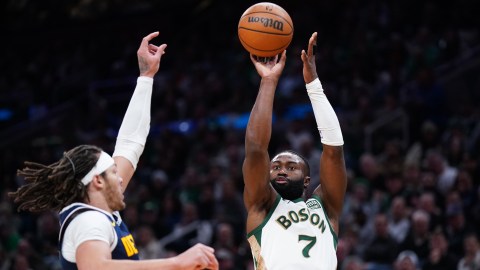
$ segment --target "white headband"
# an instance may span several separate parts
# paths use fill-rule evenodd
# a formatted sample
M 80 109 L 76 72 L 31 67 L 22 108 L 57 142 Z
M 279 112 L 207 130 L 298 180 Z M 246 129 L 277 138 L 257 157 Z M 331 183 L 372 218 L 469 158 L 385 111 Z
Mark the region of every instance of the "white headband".
M 81 181 L 85 186 L 89 184 L 93 179 L 94 176 L 102 173 L 107 170 L 110 166 L 114 165 L 114 159 L 108 154 L 102 151 L 98 160 L 96 164 L 81 180 Z

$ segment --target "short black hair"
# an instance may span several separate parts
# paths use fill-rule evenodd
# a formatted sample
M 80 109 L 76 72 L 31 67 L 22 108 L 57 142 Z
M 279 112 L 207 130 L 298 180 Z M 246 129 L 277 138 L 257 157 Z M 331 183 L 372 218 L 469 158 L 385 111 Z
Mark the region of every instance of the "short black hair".
M 283 153 L 289 153 L 298 156 L 304 162 L 305 166 L 305 174 L 306 176 L 310 176 L 310 168 L 309 163 L 305 157 L 299 153 L 293 150 L 288 149 L 290 150 L 285 150 L 278 153 L 274 156 L 277 156 Z

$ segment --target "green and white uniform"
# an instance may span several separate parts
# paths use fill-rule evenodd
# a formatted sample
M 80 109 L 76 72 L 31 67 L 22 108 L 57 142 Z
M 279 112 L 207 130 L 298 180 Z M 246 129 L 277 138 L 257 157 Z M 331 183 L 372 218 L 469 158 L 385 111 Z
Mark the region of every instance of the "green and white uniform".
M 333 230 L 328 219 L 319 197 L 315 195 L 305 202 L 300 198 L 294 201 L 282 199 L 278 194 L 275 203 L 263 222 L 256 228 L 247 235 L 255 262 L 255 269 L 260 270 L 278 270 L 283 269 L 288 270 L 297 269 L 301 270 L 318 269 L 333 270 L 337 268 L 336 248 L 338 239 L 336 234 Z

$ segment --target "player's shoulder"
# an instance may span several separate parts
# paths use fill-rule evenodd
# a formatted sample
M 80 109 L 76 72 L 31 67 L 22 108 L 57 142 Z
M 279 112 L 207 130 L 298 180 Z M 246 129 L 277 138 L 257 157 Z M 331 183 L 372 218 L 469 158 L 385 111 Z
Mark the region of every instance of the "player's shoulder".
M 73 218 L 72 222 L 84 221 L 87 220 L 92 223 L 101 222 L 105 222 L 109 223 L 114 221 L 113 215 L 105 210 L 87 204 L 81 203 L 76 203 L 71 207 L 63 210 L 62 212 L 68 213 L 68 216 L 72 216 Z
M 322 201 L 321 197 L 315 194 L 313 194 L 310 198 L 306 200 L 306 204 L 309 209 L 321 209 L 323 207 L 322 202 Z
M 115 226 L 115 222 L 113 218 L 110 218 L 108 214 L 94 210 L 89 210 L 80 213 L 73 218 L 70 224 L 67 228 L 67 230 L 80 231 L 92 231 L 90 230 L 97 231 L 97 230 L 104 231 L 109 231 Z
M 108 221 L 111 220 L 110 215 L 92 209 L 88 209 L 90 210 L 87 210 L 78 214 L 78 215 L 74 218 L 79 220 L 88 219 L 93 221 L 93 219 L 97 220 L 104 220 Z

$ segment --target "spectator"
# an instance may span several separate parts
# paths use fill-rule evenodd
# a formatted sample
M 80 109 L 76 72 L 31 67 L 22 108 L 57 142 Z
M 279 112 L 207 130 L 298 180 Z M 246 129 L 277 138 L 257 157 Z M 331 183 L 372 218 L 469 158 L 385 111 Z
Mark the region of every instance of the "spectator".
M 405 159 L 406 163 L 411 164 L 417 164 L 419 167 L 429 151 L 435 150 L 439 148 L 439 142 L 440 140 L 439 135 L 441 134 L 436 124 L 429 120 L 426 121 L 421 124 L 421 131 L 419 139 L 412 144 L 407 151 Z
M 232 179 L 227 178 L 217 184 L 221 185 L 221 190 L 219 196 L 216 201 L 215 212 L 216 210 L 216 220 L 220 222 L 226 222 L 232 224 L 234 227 L 234 231 L 239 232 L 245 232 L 244 223 L 246 219 L 246 212 L 243 204 L 242 197 L 236 189 L 235 185 Z
M 238 267 L 235 261 L 234 254 L 232 254 L 229 250 L 225 249 L 220 249 L 216 251 L 216 255 L 218 259 L 219 263 L 219 269 L 232 270 L 240 270 L 242 269 Z
M 403 178 L 402 174 L 399 172 L 390 172 L 386 175 L 385 182 L 386 189 L 389 196 L 390 197 L 392 197 L 404 195 L 405 191 L 405 181 Z
M 399 141 L 394 139 L 385 142 L 383 151 L 380 154 L 378 159 L 380 164 L 383 169 L 385 174 L 390 175 L 399 175 L 402 171 L 403 166 L 404 162 L 404 156 L 402 152 L 401 146 Z
M 420 269 L 419 266 L 419 260 L 417 256 L 414 252 L 409 250 L 405 250 L 400 253 L 395 261 L 394 266 L 394 270 L 416 270 Z
M 433 230 L 434 228 L 441 227 L 443 226 L 443 222 L 444 218 L 443 217 L 440 209 L 437 205 L 436 200 L 433 193 L 429 192 L 425 192 L 420 195 L 418 208 L 426 212 L 429 216 L 430 224 L 429 222 L 430 226 L 429 230 Z
M 351 255 L 360 257 L 362 256 L 366 246 L 370 242 L 366 243 L 362 243 L 360 239 L 358 226 L 355 224 L 348 224 L 342 232 L 342 237 L 338 240 L 346 243 L 341 243 L 343 245 L 343 249 L 337 250 L 342 253 L 345 252 L 345 254 L 340 254 L 344 257 Z
M 448 194 L 447 193 L 453 186 L 458 173 L 457 169 L 449 165 L 444 157 L 438 151 L 432 151 L 427 154 L 426 158 L 427 168 L 432 171 L 435 175 L 437 179 L 437 189 L 444 195 Z
M 385 178 L 380 166 L 374 155 L 370 153 L 364 153 L 359 160 L 359 171 L 360 169 L 359 177 L 366 180 L 368 184 L 372 189 L 372 190 L 376 190 L 385 191 Z
M 389 212 L 388 221 L 388 229 L 389 233 L 398 244 L 402 243 L 406 236 L 410 228 L 410 221 L 408 217 L 408 211 L 406 207 L 405 199 L 401 196 L 397 196 L 392 200 L 391 207 Z
M 342 264 L 341 270 L 363 270 L 364 268 L 364 264 L 363 260 L 359 257 L 355 256 L 349 256 L 345 258 Z
M 462 201 L 463 209 L 465 213 L 468 213 L 467 219 L 473 217 L 473 211 L 471 212 L 469 211 L 474 205 L 476 201 L 476 192 L 472 177 L 468 171 L 464 169 L 460 169 L 455 182 L 454 189 L 458 192 L 460 197 Z
M 457 191 L 453 191 L 448 194 L 446 201 L 446 221 L 445 232 L 449 243 L 451 248 L 450 252 L 454 254 L 459 257 L 464 253 L 464 243 L 464 238 L 468 233 L 472 232 L 477 231 L 478 228 L 472 227 L 472 223 L 467 223 L 464 213 L 461 199 Z
M 201 243 L 206 245 L 210 245 L 212 240 L 213 229 L 211 224 L 207 221 L 203 221 L 198 219 L 198 210 L 196 205 L 192 203 L 184 203 L 182 209 L 182 214 L 180 222 L 176 224 L 172 232 L 171 236 L 173 241 L 164 248 L 175 251 L 176 253 L 180 253 L 186 250 L 192 246 L 196 243 Z
M 444 270 L 455 269 L 458 259 L 451 253 L 449 253 L 449 245 L 447 240 L 443 232 L 439 228 L 431 234 L 429 243 L 430 253 L 428 258 L 424 264 L 422 270 Z
M 167 255 L 163 247 L 160 243 L 156 238 L 152 229 L 150 226 L 143 225 L 135 231 L 136 239 L 136 243 L 138 250 L 139 254 L 139 258 L 143 260 L 148 259 L 165 258 Z
M 415 210 L 412 214 L 411 218 L 411 222 L 412 226 L 404 241 L 401 243 L 400 248 L 402 250 L 410 250 L 414 252 L 417 256 L 420 263 L 427 259 L 429 252 L 429 236 L 430 238 L 429 224 L 430 220 L 429 219 L 428 213 L 422 210 Z
M 392 264 L 397 256 L 398 250 L 398 246 L 394 239 L 389 235 L 388 230 L 388 223 L 387 218 L 385 214 L 377 214 L 375 218 L 375 236 L 372 242 L 366 247 L 363 258 L 367 262 L 369 269 L 383 269 Z
M 469 234 L 465 236 L 464 241 L 464 248 L 465 252 L 464 255 L 459 262 L 457 268 L 457 270 L 475 270 L 480 269 L 480 247 L 478 239 L 476 235 L 472 234 Z

